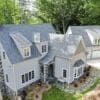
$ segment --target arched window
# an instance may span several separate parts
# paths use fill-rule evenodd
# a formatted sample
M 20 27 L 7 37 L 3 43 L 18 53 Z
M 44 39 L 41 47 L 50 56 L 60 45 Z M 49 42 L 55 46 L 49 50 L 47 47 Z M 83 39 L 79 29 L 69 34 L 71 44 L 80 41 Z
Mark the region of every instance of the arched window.
M 76 61 L 73 66 L 74 67 L 79 67 L 79 66 L 84 64 L 83 60 L 79 59 L 81 60 Z

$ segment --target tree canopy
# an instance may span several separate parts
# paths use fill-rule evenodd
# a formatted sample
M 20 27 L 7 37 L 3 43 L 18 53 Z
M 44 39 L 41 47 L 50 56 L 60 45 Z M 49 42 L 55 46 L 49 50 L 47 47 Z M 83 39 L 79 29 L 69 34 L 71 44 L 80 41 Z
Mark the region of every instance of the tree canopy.
M 27 24 L 40 23 L 50 23 L 54 25 L 58 33 L 65 33 L 69 25 L 100 25 L 100 0 L 35 0 L 35 3 L 32 5 L 36 7 L 36 11 L 30 12 L 29 12 L 26 14 L 22 14 L 22 10 L 20 8 L 15 2 L 15 0 L 0 0 L 0 24 L 16 24 L 23 23 Z M 25 5 L 25 2 L 24 3 Z
M 7 24 L 20 23 L 20 18 L 19 9 L 15 4 L 14 0 L 0 0 L 0 24 Z
M 100 4 L 98 7 L 95 1 L 93 0 L 36 0 L 36 7 L 38 11 L 37 10 L 36 16 L 44 22 L 48 22 L 53 24 L 57 30 L 58 31 L 62 33 L 65 33 L 67 29 L 68 26 L 71 25 L 79 25 L 96 24 L 100 24 L 99 21 L 98 23 L 100 16 L 100 12 L 99 14 L 100 10 L 97 8 L 100 7 Z M 97 16 L 97 20 L 96 18 Z

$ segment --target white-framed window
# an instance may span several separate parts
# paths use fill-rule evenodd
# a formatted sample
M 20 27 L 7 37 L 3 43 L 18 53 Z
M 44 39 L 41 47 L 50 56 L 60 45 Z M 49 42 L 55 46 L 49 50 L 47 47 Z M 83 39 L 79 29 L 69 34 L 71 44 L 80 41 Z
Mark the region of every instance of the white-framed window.
M 22 75 L 21 76 L 22 83 L 28 82 L 30 80 L 34 79 L 34 70 L 31 71 Z
M 22 77 L 22 83 L 25 83 L 25 75 L 20 76 Z
M 25 48 L 23 49 L 24 55 L 25 57 L 29 57 L 30 56 L 30 52 L 29 48 Z
M 78 69 L 78 75 L 79 77 L 82 73 L 82 67 Z
M 6 82 L 9 82 L 8 75 L 7 73 L 6 76 Z
M 46 48 L 47 46 L 46 45 L 42 45 L 42 53 L 47 52 Z
M 78 68 L 77 67 L 74 71 L 74 77 L 77 78 L 81 76 L 82 72 L 82 67 Z
M 74 72 L 74 77 L 77 77 L 77 69 L 75 69 Z
M 63 69 L 63 77 L 66 78 L 67 76 L 67 70 Z

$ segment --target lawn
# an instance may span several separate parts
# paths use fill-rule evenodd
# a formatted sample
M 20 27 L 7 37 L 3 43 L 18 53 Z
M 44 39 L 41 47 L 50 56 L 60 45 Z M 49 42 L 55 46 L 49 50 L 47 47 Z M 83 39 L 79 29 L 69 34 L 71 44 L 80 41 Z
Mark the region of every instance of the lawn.
M 83 96 L 81 94 L 73 93 L 68 93 L 67 91 L 67 93 L 63 91 L 62 91 L 56 87 L 54 85 L 49 91 L 44 93 L 43 95 L 43 99 L 41 100 L 77 100 L 81 98 Z
M 88 92 L 92 90 L 96 87 L 97 84 L 100 84 L 100 78 L 98 79 L 97 79 L 93 85 L 81 93 L 70 93 L 62 91 L 56 87 L 54 86 L 52 86 L 52 87 L 49 91 L 44 93 L 43 95 L 43 99 L 41 100 L 82 100 L 82 96 Z

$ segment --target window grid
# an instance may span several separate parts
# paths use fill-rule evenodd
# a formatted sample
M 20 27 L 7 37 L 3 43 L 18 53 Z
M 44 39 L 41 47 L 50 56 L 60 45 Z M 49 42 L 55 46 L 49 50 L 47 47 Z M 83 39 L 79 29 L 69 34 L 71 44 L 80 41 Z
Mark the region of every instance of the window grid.
M 8 78 L 8 74 L 6 74 L 6 82 L 9 82 Z
M 66 78 L 67 76 L 67 71 L 65 70 L 63 70 L 63 77 Z
M 32 78 L 31 72 L 29 72 L 29 80 L 33 79 Z
M 46 52 L 46 45 L 42 45 L 42 53 Z
M 22 75 L 22 83 L 25 83 L 25 77 L 26 76 Z
M 20 77 L 22 77 L 22 83 L 28 82 L 29 80 L 34 79 L 34 69 L 33 71 L 26 73 Z
M 34 71 L 32 71 L 32 80 L 34 77 Z
M 25 77 L 26 83 L 28 80 L 28 72 L 27 74 L 26 72 Z
M 25 57 L 29 56 L 29 48 L 24 48 L 24 56 L 27 56 Z

